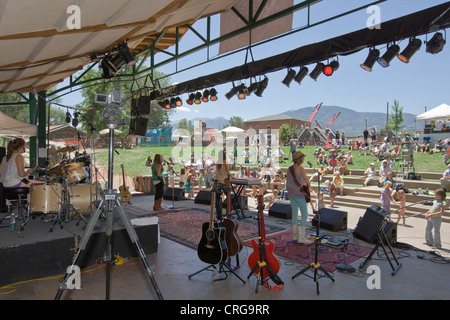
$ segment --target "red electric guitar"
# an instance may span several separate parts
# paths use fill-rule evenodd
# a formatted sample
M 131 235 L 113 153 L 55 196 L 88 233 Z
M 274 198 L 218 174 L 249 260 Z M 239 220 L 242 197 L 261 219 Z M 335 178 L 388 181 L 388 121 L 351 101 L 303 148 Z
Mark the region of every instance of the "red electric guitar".
M 263 278 L 269 278 L 278 285 L 282 285 L 284 284 L 277 274 L 279 272 L 281 265 L 280 261 L 274 254 L 275 243 L 272 241 L 267 244 L 265 239 L 264 212 L 263 214 L 264 206 L 262 193 L 258 197 L 258 212 L 260 216 L 258 220 L 259 234 L 259 240 L 252 239 L 251 244 L 254 251 L 248 258 L 248 264 L 251 270 L 252 270 L 248 277 L 250 277 L 254 272 L 259 278 L 262 272 Z

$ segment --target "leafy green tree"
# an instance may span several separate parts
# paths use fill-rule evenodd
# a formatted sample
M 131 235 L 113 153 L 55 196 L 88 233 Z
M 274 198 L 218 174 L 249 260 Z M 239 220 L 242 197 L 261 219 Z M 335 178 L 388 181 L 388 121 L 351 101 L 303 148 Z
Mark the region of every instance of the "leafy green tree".
M 399 102 L 398 100 L 394 100 L 394 104 L 392 107 L 392 112 L 389 116 L 389 119 L 387 125 L 387 129 L 393 131 L 396 135 L 406 126 L 402 124 L 404 120 L 403 113 L 403 106 L 401 107 L 399 106 Z

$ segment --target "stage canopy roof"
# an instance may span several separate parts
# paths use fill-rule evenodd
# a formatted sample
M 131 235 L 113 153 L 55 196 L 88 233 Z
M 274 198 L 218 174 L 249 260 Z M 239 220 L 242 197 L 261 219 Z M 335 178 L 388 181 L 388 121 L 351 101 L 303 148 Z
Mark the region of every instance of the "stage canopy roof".
M 0 136 L 37 136 L 37 125 L 30 124 L 16 120 L 1 112 L 0 113 Z
M 176 43 L 196 20 L 230 9 L 239 0 L 132 0 L 97 0 L 93 1 L 53 0 L 1 0 L 0 5 L 0 45 L 2 49 L 0 57 L 0 93 L 19 92 L 46 91 L 92 62 L 89 54 L 108 51 L 128 39 L 128 45 L 134 55 L 155 43 L 158 50 L 164 50 Z M 76 23 L 79 16 L 79 29 Z
M 450 119 L 450 106 L 444 103 L 430 110 L 415 117 L 416 120 L 433 120 L 446 119 Z

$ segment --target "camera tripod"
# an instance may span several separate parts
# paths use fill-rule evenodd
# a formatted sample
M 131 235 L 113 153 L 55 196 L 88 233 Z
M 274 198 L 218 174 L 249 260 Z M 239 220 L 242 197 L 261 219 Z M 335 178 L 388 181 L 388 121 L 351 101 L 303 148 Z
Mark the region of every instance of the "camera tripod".
M 313 277 L 305 275 L 313 279 L 316 284 L 316 292 L 318 296 L 320 294 L 319 285 L 319 276 L 318 272 L 321 271 L 324 275 L 320 277 L 326 276 L 334 282 L 335 281 L 333 277 L 318 263 L 318 252 L 320 228 L 320 219 L 321 209 L 319 208 L 315 213 L 317 217 L 316 233 L 315 240 L 315 254 L 314 263 L 312 263 L 308 266 L 303 269 L 293 276 L 292 279 L 293 279 L 306 272 L 307 271 L 312 269 L 314 273 Z M 316 170 L 318 174 L 318 186 L 317 199 L 321 198 L 320 197 L 320 179 L 321 173 Z
M 102 212 L 103 212 L 106 218 L 106 248 L 105 252 L 106 270 L 106 300 L 109 300 L 110 292 L 110 272 L 112 256 L 111 251 L 111 241 L 113 218 L 113 207 L 117 208 L 121 219 L 131 240 L 135 245 L 139 255 L 144 265 L 146 271 L 151 281 L 159 300 L 163 300 L 163 297 L 153 276 L 154 268 L 150 267 L 138 238 L 137 234 L 126 215 L 119 197 L 117 191 L 113 189 L 113 158 L 114 124 L 108 124 L 110 129 L 109 134 L 109 161 L 108 184 L 108 189 L 102 190 L 102 196 L 97 208 L 94 211 L 87 225 L 84 233 L 81 238 L 78 249 L 73 258 L 72 264 L 68 269 L 66 274 L 60 285 L 59 289 L 54 300 L 59 300 L 65 290 L 69 288 L 68 281 L 72 275 L 80 255 L 85 248 L 97 222 Z

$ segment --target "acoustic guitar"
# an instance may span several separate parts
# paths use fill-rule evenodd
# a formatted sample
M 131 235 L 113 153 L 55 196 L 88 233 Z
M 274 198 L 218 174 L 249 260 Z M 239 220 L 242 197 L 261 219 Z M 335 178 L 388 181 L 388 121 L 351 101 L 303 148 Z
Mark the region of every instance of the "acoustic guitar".
M 243 246 L 243 242 L 237 231 L 239 224 L 236 220 L 231 217 L 231 206 L 230 187 L 230 183 L 228 179 L 226 179 L 227 197 L 227 206 L 226 215 L 222 222 L 222 226 L 225 228 L 225 238 L 229 256 L 233 256 L 237 254 L 242 250 Z
M 215 199 L 216 187 L 216 182 L 213 186 L 211 194 L 211 201 L 210 218 L 209 222 L 205 222 L 202 226 L 202 236 L 198 246 L 197 253 L 200 260 L 206 263 L 214 265 L 224 263 L 228 255 L 227 252 L 227 247 L 225 239 L 225 228 L 219 226 L 217 222 L 213 220 L 214 216 Z
M 119 195 L 123 203 L 124 202 L 128 202 L 131 200 L 132 196 L 132 195 L 129 191 L 129 187 L 126 186 L 126 181 L 124 171 L 124 166 L 125 165 L 121 164 L 123 179 L 124 184 L 123 185 L 119 187 Z
M 252 238 L 251 245 L 253 249 L 252 254 L 248 258 L 248 264 L 253 273 L 260 276 L 260 270 L 262 270 L 262 274 L 264 278 L 270 277 L 275 283 L 280 284 L 284 284 L 281 280 L 277 275 L 280 269 L 281 265 L 280 260 L 275 256 L 273 252 L 275 248 L 275 243 L 272 241 L 266 244 L 265 234 L 264 215 L 263 211 L 264 209 L 263 196 L 261 193 L 258 197 L 259 225 L 259 233 L 260 233 L 258 241 Z

